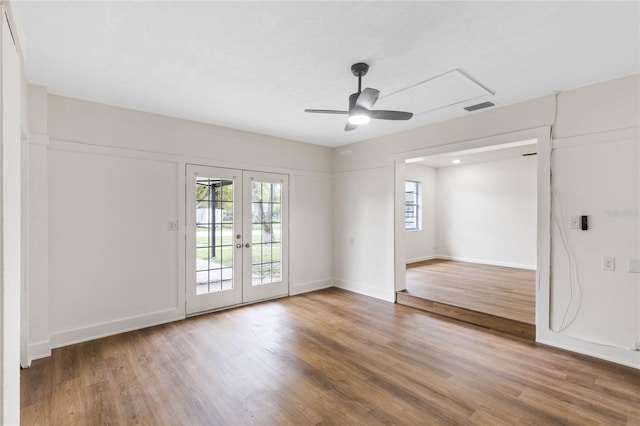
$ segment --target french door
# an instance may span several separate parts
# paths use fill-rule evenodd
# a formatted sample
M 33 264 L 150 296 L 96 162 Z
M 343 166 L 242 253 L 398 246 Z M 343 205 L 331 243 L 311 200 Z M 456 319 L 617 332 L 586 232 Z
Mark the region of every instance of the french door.
M 194 165 L 187 165 L 186 170 L 186 313 L 191 314 L 281 296 L 288 295 L 288 180 L 288 175 Z

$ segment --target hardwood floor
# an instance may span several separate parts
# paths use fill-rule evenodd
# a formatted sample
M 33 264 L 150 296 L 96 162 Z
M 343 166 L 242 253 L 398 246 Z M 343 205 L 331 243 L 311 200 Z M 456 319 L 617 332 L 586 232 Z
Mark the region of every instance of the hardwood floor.
M 426 299 L 529 324 L 535 324 L 535 271 L 447 260 L 436 259 L 407 265 L 406 280 L 407 293 Z
M 480 312 L 422 298 L 401 291 L 397 292 L 396 301 L 399 304 L 419 309 L 427 312 L 432 313 L 462 321 L 529 340 L 535 341 L 536 337 L 536 325 L 525 323 Z
M 535 344 L 409 308 L 336 289 L 329 289 L 216 313 L 54 350 L 51 358 L 35 361 L 32 367 L 21 372 L 22 424 L 81 425 L 115 424 L 183 425 L 310 424 L 575 424 L 640 425 L 640 371 Z

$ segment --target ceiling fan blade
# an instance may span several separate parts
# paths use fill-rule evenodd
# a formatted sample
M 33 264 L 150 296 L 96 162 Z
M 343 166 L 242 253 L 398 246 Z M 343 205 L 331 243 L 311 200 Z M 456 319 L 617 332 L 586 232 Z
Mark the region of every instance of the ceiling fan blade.
M 353 124 L 348 121 L 347 122 L 345 126 L 345 131 L 350 131 L 355 130 L 358 126 Z
M 315 113 L 334 114 L 348 114 L 348 111 L 334 110 L 314 109 L 306 109 L 303 111 L 310 113 Z
M 378 90 L 370 88 L 365 88 L 359 95 L 356 101 L 356 105 L 367 109 L 371 109 L 376 102 L 378 98 L 380 92 Z
M 414 113 L 398 111 L 380 110 L 371 110 L 369 112 L 370 118 L 378 119 L 393 120 L 408 120 L 412 118 L 413 114 Z

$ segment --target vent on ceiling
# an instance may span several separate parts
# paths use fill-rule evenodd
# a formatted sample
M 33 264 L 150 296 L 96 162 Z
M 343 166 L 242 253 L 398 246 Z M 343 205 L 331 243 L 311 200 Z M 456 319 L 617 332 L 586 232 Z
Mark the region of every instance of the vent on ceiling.
M 481 103 L 474 105 L 469 106 L 463 108 L 468 111 L 473 111 L 481 109 L 490 107 L 495 105 L 495 104 L 489 101 Z
M 520 154 L 523 156 L 532 156 L 537 155 L 537 152 L 531 152 L 533 153 L 528 153 Z
M 400 89 L 381 96 L 380 107 L 384 104 L 384 109 L 395 109 L 403 111 L 412 111 L 416 115 L 423 114 L 454 106 L 465 105 L 474 100 L 478 102 L 482 99 L 490 99 L 494 94 L 458 69 L 454 69 L 443 74 L 412 84 Z

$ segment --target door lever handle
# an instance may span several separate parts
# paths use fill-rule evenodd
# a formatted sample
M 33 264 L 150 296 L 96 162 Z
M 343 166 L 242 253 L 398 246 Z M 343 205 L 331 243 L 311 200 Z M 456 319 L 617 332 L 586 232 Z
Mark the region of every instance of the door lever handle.
M 237 243 L 239 244 L 236 244 L 236 248 L 242 248 L 242 244 L 241 243 Z
M 251 246 L 251 244 L 250 243 L 246 243 L 245 246 L 246 248 L 250 248 Z

